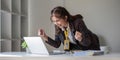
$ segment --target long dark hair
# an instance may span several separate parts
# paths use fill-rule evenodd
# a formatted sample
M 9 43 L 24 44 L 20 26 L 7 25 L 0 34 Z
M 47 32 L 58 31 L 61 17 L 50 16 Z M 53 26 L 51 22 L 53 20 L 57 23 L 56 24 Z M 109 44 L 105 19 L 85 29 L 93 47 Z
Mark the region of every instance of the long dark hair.
M 51 17 L 52 17 L 54 13 L 55 17 L 65 19 L 65 17 L 66 15 L 69 19 L 71 15 L 70 14 L 64 7 L 58 6 L 54 8 L 51 10 Z
M 79 14 L 72 16 L 65 8 L 61 6 L 58 6 L 54 8 L 51 10 L 51 15 L 50 20 L 53 16 L 53 13 L 55 17 L 65 19 L 65 16 L 67 16 L 67 22 L 73 22 L 73 20 L 74 20 L 79 17 L 79 18 L 83 19 L 83 17 Z M 55 34 L 59 34 L 61 30 L 59 27 L 55 25 Z

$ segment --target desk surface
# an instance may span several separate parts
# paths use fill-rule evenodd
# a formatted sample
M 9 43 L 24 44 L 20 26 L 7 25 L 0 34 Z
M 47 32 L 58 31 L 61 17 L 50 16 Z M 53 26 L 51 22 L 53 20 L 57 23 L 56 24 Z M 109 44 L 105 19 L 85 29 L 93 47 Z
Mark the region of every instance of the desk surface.
M 79 56 L 65 55 L 52 55 L 46 56 L 48 55 L 42 55 L 30 54 L 23 52 L 14 52 L 10 53 L 0 53 L 0 60 L 4 60 L 2 59 L 7 60 L 120 60 L 120 53 L 112 53 L 98 56 Z

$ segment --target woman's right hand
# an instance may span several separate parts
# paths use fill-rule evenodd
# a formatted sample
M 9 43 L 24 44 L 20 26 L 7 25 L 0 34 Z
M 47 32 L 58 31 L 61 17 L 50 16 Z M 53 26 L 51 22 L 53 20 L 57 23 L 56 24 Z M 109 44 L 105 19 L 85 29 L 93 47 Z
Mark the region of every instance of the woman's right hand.
M 45 33 L 43 29 L 39 29 L 38 31 L 38 35 L 42 37 L 45 41 L 48 41 L 48 37 Z

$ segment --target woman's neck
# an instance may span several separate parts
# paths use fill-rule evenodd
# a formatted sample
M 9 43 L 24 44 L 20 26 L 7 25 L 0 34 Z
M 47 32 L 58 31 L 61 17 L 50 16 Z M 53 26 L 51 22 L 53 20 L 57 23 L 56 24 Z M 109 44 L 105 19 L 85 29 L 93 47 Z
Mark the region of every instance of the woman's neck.
M 61 27 L 62 31 L 63 31 L 69 27 L 69 23 L 67 21 L 62 29 Z
M 66 27 L 66 29 L 69 25 L 69 23 L 67 21 L 64 27 Z

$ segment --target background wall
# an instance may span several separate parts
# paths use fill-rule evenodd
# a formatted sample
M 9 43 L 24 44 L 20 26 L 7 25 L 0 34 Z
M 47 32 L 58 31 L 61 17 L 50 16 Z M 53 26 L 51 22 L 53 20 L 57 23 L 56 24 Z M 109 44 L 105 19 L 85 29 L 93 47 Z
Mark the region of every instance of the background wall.
M 30 0 L 29 5 L 30 5 L 29 10 L 29 36 L 37 36 L 37 31 L 39 28 L 43 28 L 50 37 L 54 38 L 54 27 L 49 18 L 50 18 L 50 12 L 52 8 L 59 5 L 64 6 L 66 7 L 71 14 L 82 14 L 84 18 L 85 23 L 90 30 L 98 35 L 100 40 L 100 44 L 103 45 L 107 45 L 112 52 L 120 52 L 120 43 L 119 45 L 120 39 L 119 41 L 120 37 L 120 29 L 119 25 L 120 27 L 119 21 L 120 23 L 120 0 Z M 50 50 L 54 49 L 48 45 L 47 45 Z M 61 47 L 60 49 L 62 49 Z

